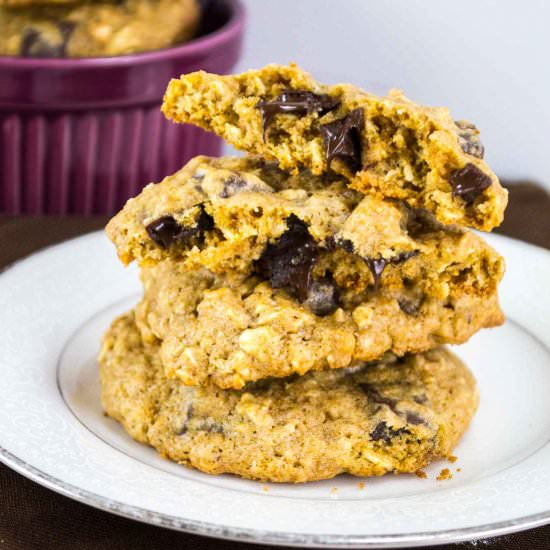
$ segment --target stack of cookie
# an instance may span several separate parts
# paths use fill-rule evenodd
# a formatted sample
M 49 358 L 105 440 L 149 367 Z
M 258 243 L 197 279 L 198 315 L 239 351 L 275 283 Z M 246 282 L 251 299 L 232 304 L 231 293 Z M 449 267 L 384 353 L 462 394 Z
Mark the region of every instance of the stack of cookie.
M 473 124 L 453 121 L 446 109 L 419 107 L 396 92 L 382 99 L 348 85 L 323 86 L 295 66 L 272 66 L 233 77 L 194 72 L 170 83 L 162 110 L 174 121 L 195 124 L 215 132 L 250 155 L 243 158 L 197 158 L 159 184 L 149 185 L 111 220 L 106 230 L 124 264 L 139 262 L 145 295 L 133 311 L 115 321 L 105 336 L 100 357 L 104 409 L 136 439 L 152 445 L 168 458 L 210 473 L 228 472 L 255 479 L 293 483 L 326 478 L 345 472 L 361 476 L 417 471 L 435 458 L 448 456 L 466 429 L 478 403 L 475 381 L 464 365 L 441 345 L 463 343 L 479 329 L 502 324 L 503 318 L 496 289 L 503 273 L 503 259 L 468 227 L 489 230 L 501 221 L 507 194 L 483 160 L 483 149 Z
M 0 55 L 19 55 L 25 57 L 44 57 L 49 58 L 115 56 L 163 48 L 188 40 L 193 36 L 198 26 L 200 15 L 198 0 L 0 0 Z

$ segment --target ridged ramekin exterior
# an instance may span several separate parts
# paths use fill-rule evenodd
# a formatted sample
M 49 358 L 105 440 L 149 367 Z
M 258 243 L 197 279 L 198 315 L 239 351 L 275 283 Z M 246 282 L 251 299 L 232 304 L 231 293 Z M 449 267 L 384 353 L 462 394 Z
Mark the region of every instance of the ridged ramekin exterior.
M 50 114 L 0 114 L 0 211 L 7 214 L 111 214 L 120 209 L 128 198 L 136 195 L 145 184 L 159 180 L 181 168 L 190 158 L 199 154 L 219 156 L 222 144 L 218 138 L 192 126 L 178 126 L 165 120 L 158 106 Z
M 228 23 L 212 34 L 178 47 L 146 54 L 106 59 L 66 60 L 39 60 L 0 58 L 0 81 L 4 84 L 0 94 L 0 213 L 13 214 L 112 214 L 149 182 L 158 181 L 182 167 L 191 158 L 199 154 L 218 156 L 223 145 L 218 138 L 192 126 L 175 124 L 166 120 L 160 111 L 162 95 L 169 78 L 200 69 L 222 73 L 231 70 L 241 51 L 244 15 L 238 0 L 224 0 L 225 8 L 232 11 Z

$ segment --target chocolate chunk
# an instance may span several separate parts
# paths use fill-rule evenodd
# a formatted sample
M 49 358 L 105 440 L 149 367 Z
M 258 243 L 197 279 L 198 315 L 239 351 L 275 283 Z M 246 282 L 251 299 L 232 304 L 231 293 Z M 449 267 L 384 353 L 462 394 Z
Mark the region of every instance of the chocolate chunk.
M 250 187 L 250 186 L 245 180 L 240 177 L 236 175 L 232 175 L 224 182 L 224 186 L 222 190 L 219 194 L 220 198 L 228 198 Z
M 263 215 L 263 208 L 261 207 L 256 207 L 250 212 L 253 217 L 258 218 L 262 217 Z
M 172 216 L 163 216 L 152 222 L 146 226 L 146 230 L 150 238 L 158 245 L 162 248 L 167 249 L 177 241 L 178 236 L 182 230 L 182 228 Z
M 292 296 L 302 302 L 308 299 L 309 289 L 312 283 L 312 270 L 319 256 L 319 246 L 310 234 L 307 225 L 293 214 L 287 220 L 287 230 L 275 243 L 269 244 L 255 264 L 259 275 L 270 281 L 272 288 L 283 288 Z
M 214 219 L 201 207 L 200 213 L 193 227 L 185 227 L 181 225 L 171 216 L 164 216 L 152 222 L 146 226 L 146 230 L 150 238 L 159 246 L 164 249 L 167 249 L 174 245 L 179 245 L 185 248 L 190 248 L 194 246 L 201 246 L 204 242 L 205 232 L 214 228 Z
M 60 21 L 56 23 L 56 24 L 63 38 L 64 42 L 65 48 L 70 38 L 76 27 L 75 23 L 71 21 Z
M 388 397 L 382 395 L 373 387 L 369 384 L 365 383 L 361 383 L 359 386 L 363 392 L 368 396 L 369 401 L 379 404 L 388 406 L 395 414 L 399 414 L 396 409 L 398 402 L 396 399 Z
M 312 281 L 308 289 L 308 295 L 304 304 L 310 308 L 316 315 L 325 316 L 334 312 L 339 306 L 339 297 L 338 289 L 332 277 L 323 277 L 325 278 L 314 280 Z
M 56 23 L 61 39 L 57 42 L 50 42 L 39 30 L 32 27 L 28 27 L 24 29 L 20 48 L 20 52 L 23 57 L 52 58 L 61 58 L 66 56 L 66 48 L 71 35 L 75 27 L 74 23 L 67 21 L 61 21 Z
M 193 415 L 193 405 L 191 402 L 187 408 L 183 422 L 180 428 L 176 433 L 176 435 L 184 435 L 188 430 L 188 425 Z
M 479 138 L 479 132 L 475 125 L 467 121 L 462 120 L 460 121 L 455 121 L 456 126 L 460 129 L 458 136 L 460 146 L 465 153 L 480 159 L 484 158 L 484 147 Z
M 364 258 L 367 265 L 373 276 L 375 286 L 377 286 L 379 282 L 381 276 L 385 268 L 389 264 L 397 264 L 402 263 L 411 258 L 419 254 L 419 251 L 416 250 L 408 252 L 403 252 L 391 258 L 386 259 L 381 257 L 382 258 Z
M 491 178 L 472 163 L 468 163 L 461 169 L 457 170 L 450 175 L 449 180 L 453 189 L 452 195 L 461 197 L 466 203 L 471 204 L 486 189 L 490 186 L 492 182 Z
M 338 158 L 342 161 L 354 172 L 358 171 L 361 167 L 362 147 L 361 132 L 364 126 L 364 112 L 361 107 L 352 111 L 344 117 L 329 123 L 321 125 L 321 134 L 324 140 L 326 159 L 329 166 L 334 158 Z
M 271 101 L 263 100 L 259 102 L 256 106 L 261 112 L 262 116 L 263 132 L 263 138 L 265 142 L 266 132 L 275 115 L 282 113 L 287 114 L 294 114 L 298 115 L 309 114 L 316 112 L 323 115 L 339 106 L 340 102 L 326 94 L 319 95 L 307 90 L 285 90 L 275 99 Z
M 390 444 L 392 439 L 402 434 L 410 433 L 406 428 L 400 428 L 396 430 L 388 426 L 386 422 L 383 421 L 378 424 L 370 434 L 371 439 L 375 441 L 383 440 L 386 444 Z
M 194 428 L 198 431 L 205 431 L 209 433 L 216 433 L 223 434 L 225 431 L 223 426 L 212 419 L 208 418 L 200 421 Z
M 370 385 L 365 383 L 358 386 L 365 392 L 370 402 L 387 406 L 391 409 L 393 413 L 405 418 L 406 422 L 413 425 L 426 424 L 424 419 L 414 412 L 408 411 L 403 414 L 397 408 L 399 401 L 393 398 L 381 395 L 377 390 Z M 371 438 L 375 440 L 384 439 L 388 444 L 390 438 L 403 433 L 410 433 L 405 427 L 395 430 L 388 427 L 384 421 L 377 425 L 375 429 L 371 434 Z
M 20 53 L 23 57 L 52 58 L 59 58 L 64 56 L 63 51 L 63 46 L 62 42 L 54 43 L 48 41 L 41 32 L 31 27 L 32 28 L 26 28 L 23 32 L 20 49 Z
M 406 228 L 408 235 L 414 239 L 420 238 L 425 235 L 441 230 L 441 226 L 432 213 L 424 209 L 418 209 L 415 208 L 407 210 L 405 222 Z
M 353 242 L 349 239 L 342 239 L 336 240 L 336 242 L 333 238 L 331 242 L 333 242 L 335 246 L 337 246 L 341 248 L 346 252 L 352 254 L 356 253 L 355 252 L 355 248 Z
M 386 266 L 390 262 L 383 258 L 376 259 L 370 258 L 366 258 L 365 261 L 373 277 L 375 286 L 377 286 L 379 282 L 381 276 Z
M 205 211 L 203 206 L 201 206 L 201 210 L 194 226 L 186 228 L 184 227 L 178 238 L 178 243 L 182 244 L 184 247 L 189 248 L 196 245 L 201 246 L 204 242 L 205 232 L 214 229 L 214 219 Z
M 407 423 L 414 425 L 417 425 L 426 424 L 426 421 L 416 413 L 408 411 L 407 413 L 406 411 L 406 419 Z
M 287 220 L 287 231 L 274 243 L 268 245 L 260 257 L 255 263 L 256 272 L 263 278 L 268 280 L 273 288 L 282 288 L 293 297 L 301 302 L 317 315 L 324 316 L 331 314 L 339 307 L 339 290 L 331 275 L 316 279 L 311 275 L 322 249 L 309 232 L 307 224 L 292 214 Z
M 422 304 L 423 298 L 411 298 L 401 297 L 397 299 L 399 307 L 402 311 L 408 315 L 415 316 L 417 315 L 420 308 Z
M 387 424 L 384 422 L 380 422 L 371 433 L 370 436 L 372 440 L 377 441 L 383 438 L 387 443 L 391 442 L 387 432 Z

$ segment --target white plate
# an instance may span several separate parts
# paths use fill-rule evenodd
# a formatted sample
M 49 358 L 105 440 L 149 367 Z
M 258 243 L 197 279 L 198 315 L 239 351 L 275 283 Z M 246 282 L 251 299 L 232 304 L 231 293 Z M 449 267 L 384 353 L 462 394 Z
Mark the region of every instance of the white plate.
M 482 403 L 469 431 L 455 452 L 459 458 L 455 464 L 440 462 L 427 469 L 428 480 L 405 475 L 363 480 L 347 476 L 305 485 L 266 485 L 229 476 L 209 476 L 162 460 L 153 450 L 132 441 L 115 422 L 101 415 L 96 359 L 100 336 L 115 315 L 134 304 L 140 292 L 136 269 L 122 269 L 111 245 L 101 233 L 94 233 L 42 251 L 8 269 L 0 277 L 0 460 L 24 475 L 60 493 L 99 508 L 145 522 L 204 535 L 272 544 L 329 547 L 372 547 L 409 546 L 451 542 L 506 533 L 550 522 L 550 291 L 550 252 L 496 235 L 486 237 L 507 258 L 508 270 L 502 286 L 502 302 L 509 319 L 504 327 L 479 333 L 467 344 L 455 349 L 478 377 Z M 437 473 L 448 466 L 454 474 L 453 480 L 436 481 Z

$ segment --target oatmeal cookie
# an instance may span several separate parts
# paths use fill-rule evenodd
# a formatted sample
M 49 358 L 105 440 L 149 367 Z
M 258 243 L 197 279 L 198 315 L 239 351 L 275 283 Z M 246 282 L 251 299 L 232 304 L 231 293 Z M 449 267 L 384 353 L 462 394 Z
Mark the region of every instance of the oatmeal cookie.
M 165 377 L 155 345 L 144 345 L 130 313 L 115 321 L 104 338 L 100 358 L 103 406 L 106 413 L 119 422 L 134 439 L 152 446 L 164 457 L 211 474 L 231 473 L 256 480 L 297 483 L 329 478 L 344 473 L 360 476 L 378 476 L 388 473 L 415 472 L 437 458 L 448 456 L 468 426 L 478 404 L 478 394 L 473 376 L 457 358 L 444 348 L 398 359 L 390 356 L 379 362 L 360 365 L 353 369 L 310 373 L 304 376 L 262 381 L 240 390 L 221 390 L 214 387 L 190 388 Z
M 0 0 L 0 6 L 9 6 L 13 7 L 28 6 L 45 5 L 68 4 L 73 4 L 78 3 L 83 1 L 81 0 Z
M 199 23 L 200 13 L 197 0 L 122 0 L 115 2 L 103 1 L 72 4 L 47 5 L 0 8 L 0 55 L 19 55 L 25 57 L 92 57 L 115 56 L 165 48 L 193 37 Z
M 364 295 L 360 301 L 340 304 L 334 309 L 332 287 L 313 286 L 307 301 L 302 303 L 284 290 L 277 289 L 257 276 L 245 277 L 232 273 L 216 276 L 206 270 L 187 270 L 183 264 L 168 260 L 142 271 L 144 296 L 136 308 L 136 322 L 145 342 L 159 346 L 159 355 L 167 376 L 192 386 L 213 384 L 225 388 L 241 388 L 249 382 L 271 377 L 284 377 L 294 374 L 302 375 L 310 371 L 347 368 L 360 362 L 378 359 L 389 351 L 397 355 L 428 350 L 444 343 L 461 344 L 480 329 L 501 324 L 503 319 L 495 289 L 492 293 L 469 292 L 466 287 L 456 286 L 451 293 L 443 297 L 428 296 L 408 287 L 381 287 Z
M 469 122 L 453 120 L 447 109 L 421 106 L 407 99 L 401 92 L 392 90 L 387 97 L 378 97 L 349 84 L 322 85 L 296 66 L 269 65 L 238 75 L 221 76 L 200 71 L 170 81 L 165 97 L 163 111 L 167 117 L 177 122 L 193 124 L 214 132 L 239 149 L 278 161 L 283 169 L 297 170 L 305 167 L 318 176 L 333 170 L 343 175 L 352 187 L 364 193 L 403 200 L 412 207 L 428 209 L 444 224 L 456 224 L 487 231 L 501 224 L 508 194 L 483 159 L 484 151 L 475 126 Z

